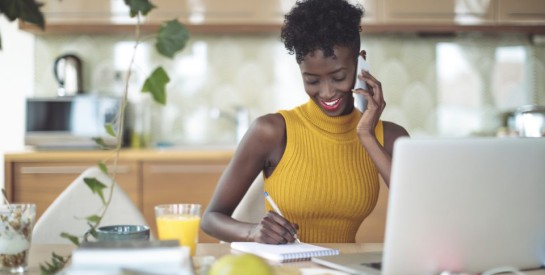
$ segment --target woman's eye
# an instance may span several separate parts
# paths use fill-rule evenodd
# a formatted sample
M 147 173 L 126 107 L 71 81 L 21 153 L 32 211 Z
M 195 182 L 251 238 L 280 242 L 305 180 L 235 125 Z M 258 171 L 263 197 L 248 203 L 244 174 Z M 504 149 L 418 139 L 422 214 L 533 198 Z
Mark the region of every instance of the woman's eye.
M 317 83 L 320 81 L 316 80 L 311 80 L 313 81 L 308 80 L 307 79 L 306 84 L 311 85 L 319 84 Z
M 343 78 L 333 78 L 334 81 L 339 82 L 346 80 L 345 79 L 345 77 L 341 77 Z

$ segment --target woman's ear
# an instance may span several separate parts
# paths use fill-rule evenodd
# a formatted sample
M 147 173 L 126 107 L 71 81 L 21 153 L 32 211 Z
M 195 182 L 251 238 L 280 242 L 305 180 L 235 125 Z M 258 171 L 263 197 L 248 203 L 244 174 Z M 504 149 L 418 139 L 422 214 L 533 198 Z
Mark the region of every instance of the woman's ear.
M 365 50 L 361 50 L 359 53 L 360 56 L 364 58 L 363 59 L 367 60 L 366 59 L 366 51 Z

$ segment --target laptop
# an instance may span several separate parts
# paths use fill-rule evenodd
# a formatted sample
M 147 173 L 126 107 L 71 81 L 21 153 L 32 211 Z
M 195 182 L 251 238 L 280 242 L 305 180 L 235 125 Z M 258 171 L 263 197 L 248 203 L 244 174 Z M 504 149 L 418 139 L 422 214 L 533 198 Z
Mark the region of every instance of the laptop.
M 543 267 L 545 259 L 545 138 L 469 138 L 447 139 L 415 139 L 403 138 L 395 142 L 385 237 L 380 273 L 373 273 L 379 270 L 369 265 L 369 253 L 349 254 L 312 258 L 314 262 L 333 268 L 342 266 L 341 270 L 354 274 L 438 274 L 443 271 L 476 273 L 504 266 L 511 266 L 522 270 Z M 378 268 L 379 263 L 375 259 L 370 261 Z

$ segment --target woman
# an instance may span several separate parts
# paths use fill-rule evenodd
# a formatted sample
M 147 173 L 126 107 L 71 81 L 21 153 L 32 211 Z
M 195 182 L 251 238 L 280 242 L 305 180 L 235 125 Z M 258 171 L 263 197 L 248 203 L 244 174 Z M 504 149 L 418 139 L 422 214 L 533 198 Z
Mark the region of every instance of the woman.
M 355 242 L 355 236 L 362 221 L 373 209 L 377 201 L 379 188 L 379 175 L 389 184 L 393 143 L 397 138 L 409 135 L 404 128 L 393 123 L 379 120 L 385 105 L 381 83 L 366 71 L 356 72 L 360 41 L 362 9 L 343 0 L 308 0 L 298 2 L 285 17 L 281 38 L 290 54 L 295 54 L 303 78 L 305 91 L 311 97 L 308 102 L 291 110 L 285 110 L 262 116 L 255 120 L 238 147 L 237 151 L 220 179 L 214 195 L 203 216 L 201 227 L 208 234 L 225 241 L 251 241 L 275 244 L 294 242 L 298 236 L 302 242 Z M 258 224 L 239 222 L 230 216 L 256 177 L 262 171 L 264 176 L 264 187 L 282 211 L 283 217 L 274 211 L 269 211 Z M 368 105 L 363 114 L 355 108 L 353 92 L 361 94 L 367 99 Z M 369 88 L 353 90 L 356 77 L 364 80 Z

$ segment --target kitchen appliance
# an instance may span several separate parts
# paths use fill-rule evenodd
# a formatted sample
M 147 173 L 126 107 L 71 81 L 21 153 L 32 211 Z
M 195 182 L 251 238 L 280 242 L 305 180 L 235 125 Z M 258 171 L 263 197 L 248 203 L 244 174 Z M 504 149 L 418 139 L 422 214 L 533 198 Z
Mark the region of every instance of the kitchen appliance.
M 114 122 L 122 101 L 120 97 L 113 97 L 93 95 L 80 95 L 76 96 L 71 96 L 39 98 L 26 98 L 26 120 L 25 143 L 27 145 L 34 146 L 38 149 L 95 149 L 99 147 L 93 140 L 94 137 L 100 137 L 108 144 L 115 144 L 116 140 L 105 131 L 105 124 Z
M 73 54 L 65 54 L 56 58 L 54 62 L 53 68 L 53 72 L 56 80 L 58 84 L 57 96 L 71 96 L 83 93 L 83 89 L 82 88 L 83 84 L 82 71 L 82 63 L 81 59 L 77 56 Z
M 515 126 L 519 136 L 524 137 L 545 137 L 545 106 L 530 105 L 526 105 L 518 108 L 514 113 Z

